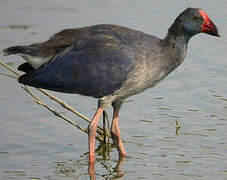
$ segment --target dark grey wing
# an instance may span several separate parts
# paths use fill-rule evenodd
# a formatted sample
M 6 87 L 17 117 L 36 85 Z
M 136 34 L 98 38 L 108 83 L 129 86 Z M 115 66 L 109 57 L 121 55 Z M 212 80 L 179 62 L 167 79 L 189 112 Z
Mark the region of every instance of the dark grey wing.
M 76 93 L 99 98 L 112 93 L 121 87 L 127 78 L 127 77 L 135 62 L 132 50 L 129 46 L 125 46 L 113 37 L 101 34 L 94 37 L 85 37 L 79 38 L 68 48 L 47 64 L 40 68 L 34 74 L 26 74 L 19 78 L 19 82 L 30 86 L 68 93 Z

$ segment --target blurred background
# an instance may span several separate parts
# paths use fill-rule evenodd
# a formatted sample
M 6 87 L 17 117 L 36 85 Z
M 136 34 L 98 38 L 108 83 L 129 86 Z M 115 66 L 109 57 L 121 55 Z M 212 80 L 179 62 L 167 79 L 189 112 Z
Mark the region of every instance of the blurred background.
M 112 1 L 104 0 L 69 0 L 65 1 L 59 0 L 0 0 L 0 49 L 15 45 L 24 45 L 46 40 L 55 33 L 66 28 L 72 28 L 104 23 L 117 24 L 142 31 L 164 39 L 168 29 L 178 14 L 188 7 L 196 7 L 204 9 L 217 26 L 221 34 L 221 39 L 203 34 L 198 35 L 192 38 L 189 44 L 187 56 L 184 63 L 157 86 L 138 95 L 129 98 L 129 102 L 122 108 L 120 118 L 120 125 L 128 156 L 121 168 L 121 177 L 113 170 L 117 163 L 118 154 L 115 148 L 111 150 L 110 157 L 105 160 L 101 155 L 97 155 L 96 172 L 96 179 L 122 179 L 195 180 L 211 180 L 216 179 L 223 180 L 227 178 L 227 130 L 227 81 L 226 76 L 227 72 L 227 41 L 226 36 L 227 30 L 227 5 L 226 0 L 215 1 L 211 0 L 192 0 L 188 1 L 176 0 L 167 1 L 163 0 L 156 1 L 152 0 L 116 0 Z M 24 91 L 16 80 L 0 75 L 0 179 L 6 180 L 11 179 L 88 179 L 87 167 L 88 163 L 87 150 L 87 135 L 34 103 L 31 97 Z M 52 93 L 64 100 L 85 115 L 91 118 L 97 105 L 97 99 L 75 95 L 70 95 L 58 93 Z M 65 115 L 87 128 L 86 123 L 34 90 L 41 99 Z M 0 60 L 16 69 L 24 60 L 18 56 L 3 57 L 1 52 Z M 180 122 L 182 126 L 177 136 L 175 120 Z M 0 72 L 9 73 L 6 69 L 0 66 Z M 109 108 L 109 117 L 113 110 Z

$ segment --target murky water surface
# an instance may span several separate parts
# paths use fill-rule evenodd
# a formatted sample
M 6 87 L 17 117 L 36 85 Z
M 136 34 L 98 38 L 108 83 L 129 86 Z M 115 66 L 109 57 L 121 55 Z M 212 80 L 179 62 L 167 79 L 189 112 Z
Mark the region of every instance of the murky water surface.
M 184 9 L 190 6 L 204 8 L 220 29 L 222 37 L 218 38 L 201 34 L 191 39 L 185 63 L 157 86 L 129 99 L 131 101 L 124 105 L 121 111 L 120 124 L 127 151 L 128 157 L 121 167 L 121 172 L 115 172 L 114 168 L 117 164 L 117 152 L 115 148 L 111 149 L 110 157 L 105 160 L 101 155 L 97 155 L 98 162 L 96 164 L 96 179 L 116 179 L 195 180 L 211 180 L 215 179 L 222 180 L 227 179 L 227 78 L 227 40 L 226 36 L 227 30 L 227 5 L 226 0 L 213 1 L 209 0 L 194 0 L 190 1 L 172 0 L 146 1 L 130 0 L 120 1 L 90 0 L 86 1 L 72 0 L 65 1 L 57 0 L 34 1 L 30 0 L 0 0 L 0 50 L 12 45 L 27 44 L 45 40 L 55 32 L 68 27 L 75 27 L 103 23 L 119 24 L 146 32 L 164 38 L 168 28 L 178 14 Z M 34 180 L 41 179 L 57 180 L 70 179 L 90 179 L 87 171 L 88 159 L 87 154 L 87 135 L 53 115 L 45 109 L 35 104 L 29 95 L 25 93 L 16 80 L 0 75 L 0 179 L 4 180 L 13 179 L 30 179 Z M 98 100 L 77 95 L 69 95 L 54 93 L 72 105 L 79 111 L 91 118 Z M 73 115 L 67 112 L 47 98 L 34 91 L 40 98 L 72 119 L 76 120 L 86 127 L 87 124 Z M 1 56 L 1 60 L 15 68 L 24 61 L 18 56 L 5 57 Z M 182 127 L 176 136 L 176 119 L 180 122 Z M 0 67 L 0 73 L 9 73 L 4 68 Z

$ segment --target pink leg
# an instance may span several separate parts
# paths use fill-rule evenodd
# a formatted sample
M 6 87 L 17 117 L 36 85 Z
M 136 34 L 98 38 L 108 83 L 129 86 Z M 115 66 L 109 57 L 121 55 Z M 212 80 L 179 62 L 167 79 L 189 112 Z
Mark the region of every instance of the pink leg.
M 98 108 L 98 109 L 95 114 L 93 118 L 88 127 L 89 143 L 89 163 L 91 167 L 92 167 L 95 162 L 95 138 L 97 130 L 97 125 L 100 118 L 103 112 L 103 109 L 102 108 Z
M 123 143 L 120 136 L 120 129 L 118 124 L 119 118 L 119 109 L 114 109 L 113 119 L 112 122 L 111 129 L 111 133 L 114 143 L 117 148 L 119 155 L 120 158 L 125 157 L 126 157 L 126 153 L 125 148 L 124 149 Z

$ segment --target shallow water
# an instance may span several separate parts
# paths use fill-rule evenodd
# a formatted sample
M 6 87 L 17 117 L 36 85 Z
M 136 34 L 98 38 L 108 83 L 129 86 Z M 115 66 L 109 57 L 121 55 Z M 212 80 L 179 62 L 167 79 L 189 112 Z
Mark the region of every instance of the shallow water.
M 227 67 L 227 39 L 225 35 L 227 31 L 227 4 L 225 0 L 216 1 L 208 0 L 197 0 L 187 1 L 173 0 L 168 2 L 163 0 L 155 1 L 117 0 L 113 1 L 95 0 L 84 1 L 74 0 L 63 1 L 57 0 L 36 1 L 26 0 L 0 0 L 0 50 L 12 45 L 27 44 L 45 40 L 55 32 L 68 27 L 75 27 L 103 23 L 119 24 L 161 37 L 164 37 L 168 28 L 178 14 L 184 9 L 190 6 L 203 8 L 213 20 L 221 32 L 222 37 L 218 38 L 202 34 L 195 37 L 191 40 L 185 62 L 180 67 L 154 88 L 148 90 L 141 94 L 129 98 L 130 102 L 124 105 L 121 111 L 120 125 L 128 156 L 121 166 L 121 172 L 117 173 L 113 170 L 117 163 L 117 152 L 115 148 L 111 149 L 110 157 L 105 160 L 101 155 L 97 155 L 96 172 L 96 179 L 121 179 L 196 180 L 211 180 L 215 179 L 222 180 L 227 179 L 227 97 L 226 93 L 227 87 L 226 71 Z M 0 179 L 6 180 L 11 179 L 30 179 L 34 180 L 41 179 L 57 180 L 70 179 L 90 179 L 87 171 L 88 159 L 87 154 L 87 135 L 53 115 L 45 109 L 35 104 L 29 95 L 25 93 L 16 80 L 0 75 L 0 170 Z M 77 95 L 69 95 L 54 93 L 84 114 L 91 118 L 97 105 L 97 100 Z M 24 61 L 18 56 L 4 57 L 0 58 L 14 68 Z M 61 112 L 64 110 L 47 98 L 37 92 L 41 99 L 56 108 Z M 66 111 L 67 116 L 79 122 L 86 127 L 86 123 Z M 175 120 L 179 120 L 182 126 L 177 135 Z M 4 68 L 0 67 L 0 73 L 9 73 Z

